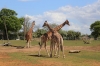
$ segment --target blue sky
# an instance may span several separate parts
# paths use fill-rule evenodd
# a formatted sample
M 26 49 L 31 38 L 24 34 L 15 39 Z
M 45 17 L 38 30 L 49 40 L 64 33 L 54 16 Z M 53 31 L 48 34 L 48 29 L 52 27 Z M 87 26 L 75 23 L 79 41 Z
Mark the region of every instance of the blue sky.
M 97 1 L 98 0 L 0 0 L 1 1 L 0 8 L 6 7 L 7 8 L 14 10 L 18 13 L 18 16 L 24 16 L 26 14 L 30 15 L 34 15 L 43 14 L 43 12 L 47 11 L 59 9 L 57 8 L 62 7 L 68 5 L 73 6 L 77 6 L 81 7 L 87 5 L 87 4 L 91 4 Z
M 41 28 L 41 26 L 44 22 L 46 20 L 51 23 L 55 23 L 59 24 L 63 23 L 66 19 L 68 19 L 71 25 L 72 26 L 66 26 L 62 28 L 65 30 L 72 30 L 79 31 L 85 34 L 89 34 L 91 33 L 89 28 L 90 24 L 97 20 L 100 20 L 100 0 L 0 0 L 0 9 L 4 8 L 8 8 L 14 10 L 18 13 L 18 17 L 19 17 L 23 16 L 27 18 L 28 16 L 31 20 L 35 20 L 36 21 L 36 25 L 40 25 Z

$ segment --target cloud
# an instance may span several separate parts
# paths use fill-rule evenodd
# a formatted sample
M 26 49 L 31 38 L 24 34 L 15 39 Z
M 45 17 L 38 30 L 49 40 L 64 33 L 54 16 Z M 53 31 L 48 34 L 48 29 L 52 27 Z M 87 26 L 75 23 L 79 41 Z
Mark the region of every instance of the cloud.
M 57 10 L 53 11 L 49 11 L 45 12 L 41 15 L 37 15 L 31 16 L 33 15 L 26 15 L 29 17 L 33 20 L 35 20 L 37 24 L 38 24 L 42 25 L 46 19 L 49 23 L 55 23 L 59 24 L 63 23 L 66 19 L 68 19 L 71 25 L 72 26 L 68 26 L 66 27 L 65 25 L 63 29 L 66 30 L 72 30 L 79 31 L 85 34 L 90 34 L 91 33 L 89 27 L 90 29 L 90 25 L 97 20 L 100 20 L 100 0 L 98 0 L 98 1 L 92 4 L 87 5 L 82 7 L 75 6 L 75 7 L 68 5 L 61 7 L 60 6 Z

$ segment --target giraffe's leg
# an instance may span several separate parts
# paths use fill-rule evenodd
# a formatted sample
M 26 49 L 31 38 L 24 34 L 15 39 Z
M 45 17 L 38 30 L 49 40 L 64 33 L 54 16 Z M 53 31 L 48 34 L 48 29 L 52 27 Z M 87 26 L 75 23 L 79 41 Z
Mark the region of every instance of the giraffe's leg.
M 48 51 L 46 45 L 46 41 L 45 44 L 45 48 L 48 55 L 49 57 L 50 55 Z
M 54 44 L 54 54 L 55 52 L 54 56 L 58 55 L 57 54 L 57 45 Z
M 30 41 L 29 39 L 27 46 L 29 48 Z
M 58 59 L 60 55 L 60 47 L 58 43 Z
M 65 58 L 64 49 L 63 44 L 62 46 L 63 58 Z
M 39 42 L 40 49 L 39 47 L 38 57 L 39 55 L 40 57 L 40 54 L 43 43 L 40 44 Z
M 52 57 L 53 49 L 53 42 L 51 42 L 50 47 L 50 57 Z
M 31 40 L 29 43 L 29 49 L 31 46 Z
M 26 44 L 24 48 L 26 48 L 27 47 L 28 39 L 26 43 Z
M 28 44 L 29 42 L 28 39 L 24 48 L 28 48 Z

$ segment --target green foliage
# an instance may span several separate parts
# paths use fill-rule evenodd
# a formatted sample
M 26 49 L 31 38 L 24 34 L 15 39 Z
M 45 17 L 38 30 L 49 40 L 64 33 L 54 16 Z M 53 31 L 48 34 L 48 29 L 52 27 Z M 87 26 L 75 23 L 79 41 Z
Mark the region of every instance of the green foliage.
M 100 21 L 95 21 L 94 23 L 90 25 L 90 29 L 92 33 L 90 34 L 94 36 L 94 38 L 96 38 L 100 36 Z
M 0 16 L 16 16 L 17 14 L 14 10 L 10 10 L 10 9 L 3 8 L 0 12 Z
M 61 29 L 60 31 L 59 29 L 59 32 L 63 38 L 65 40 L 67 36 L 67 31 L 65 31 Z
M 35 31 L 34 36 L 36 38 L 38 38 L 42 35 L 47 32 L 47 31 L 43 29 L 39 29 Z
M 4 8 L 0 11 L 0 29 L 4 34 L 4 39 L 6 39 L 7 35 L 7 33 L 12 33 L 13 31 L 13 33 L 16 32 L 18 34 L 18 31 L 22 28 L 21 25 L 23 24 L 24 20 L 24 18 L 23 17 L 19 18 L 17 17 L 17 13 L 13 10 L 8 9 Z M 7 28 L 7 32 L 6 31 Z M 17 35 L 17 36 L 18 36 L 18 35 Z
M 20 17 L 22 18 L 19 18 L 19 20 L 22 26 L 24 22 L 24 17 Z
M 80 38 L 81 34 L 80 32 L 76 32 L 72 30 L 69 30 L 67 33 L 67 39 L 71 40 L 70 39 L 72 40 L 73 38 L 73 40 L 78 39 Z
M 13 10 L 8 9 L 4 8 L 0 11 L 0 30 L 4 30 L 2 31 L 6 30 L 3 28 L 5 28 L 4 24 L 6 24 L 7 30 L 8 31 L 14 31 L 15 32 L 21 29 L 21 25 L 23 21 L 23 18 L 18 18 L 16 17 L 17 13 Z

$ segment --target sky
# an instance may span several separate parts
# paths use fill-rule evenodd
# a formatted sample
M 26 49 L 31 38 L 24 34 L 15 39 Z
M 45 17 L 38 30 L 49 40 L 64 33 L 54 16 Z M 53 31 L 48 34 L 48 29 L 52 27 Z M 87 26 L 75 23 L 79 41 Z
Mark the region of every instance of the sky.
M 3 8 L 7 8 L 15 11 L 19 14 L 16 16 L 21 17 L 30 18 L 31 22 L 34 20 L 36 25 L 38 25 L 41 29 L 42 27 L 42 26 L 45 20 L 49 21 L 47 22 L 49 23 L 53 23 L 51 24 L 55 23 L 58 24 L 58 25 L 63 23 L 66 20 L 68 20 L 70 24 L 70 26 L 67 25 L 62 28 L 62 29 L 67 31 L 70 30 L 78 31 L 82 33 L 83 34 L 91 34 L 90 28 L 89 30 L 91 24 L 98 20 L 100 20 L 100 0 L 0 0 L 0 11 Z

